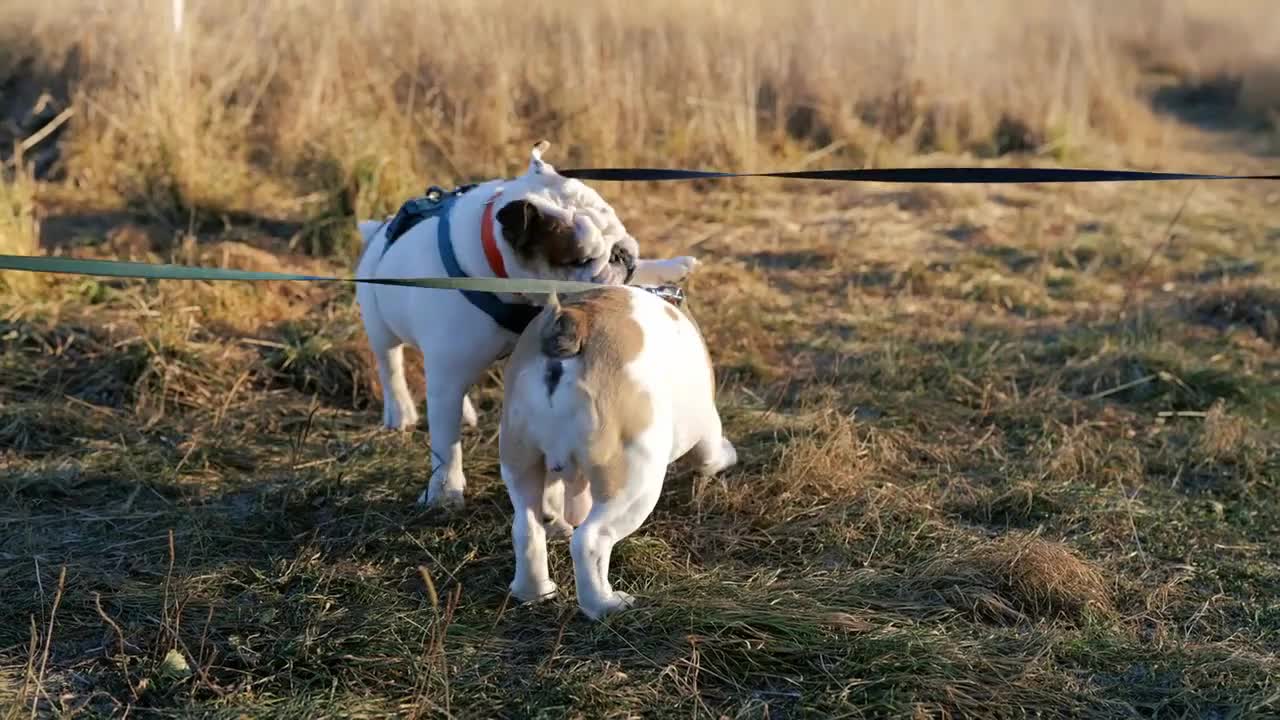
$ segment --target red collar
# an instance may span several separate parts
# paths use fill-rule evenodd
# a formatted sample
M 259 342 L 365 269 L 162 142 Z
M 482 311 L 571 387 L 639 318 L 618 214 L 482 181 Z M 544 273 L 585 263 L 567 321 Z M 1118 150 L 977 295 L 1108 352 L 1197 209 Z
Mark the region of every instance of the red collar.
M 481 242 L 488 262 L 496 277 L 501 278 L 507 278 L 504 259 L 496 243 L 493 230 L 493 206 L 499 193 L 495 193 L 485 204 L 481 224 Z

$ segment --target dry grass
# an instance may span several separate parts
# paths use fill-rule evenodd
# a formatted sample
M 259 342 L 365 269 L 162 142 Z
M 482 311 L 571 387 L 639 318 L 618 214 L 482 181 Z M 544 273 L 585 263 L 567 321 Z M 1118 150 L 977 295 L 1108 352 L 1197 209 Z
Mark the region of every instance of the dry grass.
M 711 1 L 692 14 L 670 0 L 595 5 L 589 13 L 554 0 L 512 4 L 498 0 L 465 6 L 346 1 L 194 4 L 181 39 L 169 33 L 168 3 L 150 0 L 111 4 L 57 0 L 51 3 L 19 2 L 10 12 L 11 65 L 54 89 L 42 119 L 67 104 L 78 109 L 60 149 L 61 168 L 80 187 L 184 228 L 200 215 L 249 209 L 306 222 L 297 240 L 322 251 L 349 246 L 344 217 L 354 207 L 362 216 L 393 211 L 401 198 L 441 175 L 466 178 L 513 171 L 533 138 L 557 138 L 563 163 L 670 163 L 738 168 L 896 164 L 918 153 L 972 152 L 984 157 L 1026 151 L 1079 163 L 1115 161 L 1127 155 L 1159 163 L 1175 146 L 1144 93 L 1150 68 L 1164 70 L 1166 90 L 1191 92 L 1224 74 L 1245 82 L 1248 108 L 1268 108 L 1280 96 L 1268 85 L 1270 26 L 1251 21 L 1266 11 L 1264 0 L 1209 6 L 1194 2 L 1076 3 L 992 3 L 985 0 L 843 3 L 809 0 L 796 7 Z M 16 92 L 28 106 L 36 94 L 20 82 Z
M 23 166 L 15 170 L 9 178 L 0 177 L 0 254 L 30 255 L 39 253 L 38 237 L 39 228 L 36 216 L 35 194 L 36 184 L 28 166 Z M 0 279 L 0 287 L 15 292 L 30 292 L 38 287 L 40 279 L 30 276 L 10 276 Z
M 617 548 L 613 581 L 645 602 L 602 626 L 582 620 L 570 599 L 534 608 L 509 603 L 509 510 L 496 468 L 497 374 L 476 390 L 481 426 L 464 434 L 470 510 L 454 518 L 413 508 L 428 468 L 427 433 L 379 433 L 379 397 L 350 287 L 0 277 L 0 716 L 469 717 L 1255 717 L 1274 715 L 1280 674 L 1280 346 L 1274 187 L 1245 184 L 1166 186 L 891 188 L 738 183 L 724 186 L 601 187 L 651 256 L 695 252 L 705 263 L 686 288 L 717 365 L 722 412 L 742 464 L 715 480 L 674 470 L 651 522 Z M 1268 2 L 909 2 L 700 3 L 697 13 L 671 0 L 572 6 L 559 0 L 471 4 L 360 2 L 193 3 L 180 46 L 167 33 L 167 2 L 10 2 L 0 23 L 0 250 L 341 274 L 350 272 L 352 217 L 387 212 L 424 187 L 517 170 L 533 138 L 550 137 L 557 165 L 630 164 L 748 168 L 962 162 L 1100 164 L 1274 171 L 1274 31 Z M 552 575 L 571 589 L 568 547 L 552 546 Z

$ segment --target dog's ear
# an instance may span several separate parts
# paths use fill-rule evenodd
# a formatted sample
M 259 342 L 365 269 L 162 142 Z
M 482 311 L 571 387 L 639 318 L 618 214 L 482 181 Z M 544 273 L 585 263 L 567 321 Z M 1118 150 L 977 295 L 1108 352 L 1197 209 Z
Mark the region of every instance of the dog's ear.
M 535 229 L 541 224 L 542 218 L 541 211 L 532 203 L 525 200 L 517 200 L 506 204 L 497 211 L 496 218 L 502 226 L 502 235 L 509 245 L 518 252 L 525 252 L 536 243 L 538 234 Z
M 576 261 L 579 250 L 574 228 L 557 218 L 544 214 L 535 203 L 525 200 L 516 200 L 506 204 L 498 210 L 495 217 L 501 223 L 503 237 L 513 250 L 524 257 L 541 256 L 553 265 L 568 265 Z
M 534 145 L 531 151 L 530 163 L 528 172 L 533 174 L 542 175 L 558 176 L 554 168 L 544 160 L 542 156 L 550 146 L 550 142 L 544 139 Z

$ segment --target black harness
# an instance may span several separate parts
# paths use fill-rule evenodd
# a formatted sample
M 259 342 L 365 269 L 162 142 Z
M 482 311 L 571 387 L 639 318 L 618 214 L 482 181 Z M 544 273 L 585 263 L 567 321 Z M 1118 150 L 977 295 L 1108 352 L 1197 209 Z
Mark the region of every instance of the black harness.
M 407 200 L 386 227 L 386 240 L 383 250 L 384 255 L 394 242 L 418 224 L 432 218 L 438 221 L 437 238 L 438 250 L 447 274 L 452 278 L 468 278 L 457 258 L 451 239 L 450 217 L 453 206 L 462 195 L 476 187 L 476 184 L 469 184 L 447 191 L 432 185 L 424 196 Z M 490 317 L 502 328 L 516 335 L 520 334 L 542 310 L 541 306 L 505 302 L 491 292 L 459 290 L 470 303 Z M 657 295 L 678 308 L 684 303 L 684 292 L 674 284 L 642 288 Z

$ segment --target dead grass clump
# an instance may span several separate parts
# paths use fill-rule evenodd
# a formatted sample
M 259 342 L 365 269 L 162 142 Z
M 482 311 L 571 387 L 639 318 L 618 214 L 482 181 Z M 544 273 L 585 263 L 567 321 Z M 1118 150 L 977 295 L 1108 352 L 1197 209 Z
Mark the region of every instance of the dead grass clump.
M 5 388 L 11 392 L 35 395 L 63 393 L 95 405 L 120 407 L 133 397 L 132 391 L 145 370 L 147 358 L 140 345 L 114 348 L 106 334 L 90 329 L 67 324 L 54 328 L 43 327 L 35 322 L 0 325 L 5 335 L 6 348 L 0 368 Z M 48 358 L 58 358 L 58 364 L 48 364 Z
M 1096 486 L 1117 482 L 1131 487 L 1143 479 L 1145 470 L 1142 454 L 1125 433 L 1131 428 L 1121 422 L 1106 427 L 1084 424 L 1073 427 L 1059 427 L 1056 432 L 1047 432 L 1037 448 L 1038 461 L 1043 478 L 1055 484 L 1068 484 L 1079 483 Z
M 1275 459 L 1275 444 L 1269 445 L 1255 433 L 1247 419 L 1229 413 L 1224 402 L 1214 404 L 1192 430 L 1185 434 L 1176 432 L 1172 435 L 1181 448 L 1172 457 L 1177 466 L 1171 470 L 1176 473 L 1181 486 L 1192 492 L 1208 492 L 1221 498 L 1248 497 L 1258 484 L 1269 485 L 1268 478 L 1274 475 L 1274 471 L 1268 469 Z
M 691 279 L 689 293 L 692 299 L 690 313 L 702 328 L 720 383 L 732 382 L 736 379 L 773 380 L 786 376 L 781 356 L 780 324 L 787 324 L 793 316 L 791 304 L 770 286 L 764 274 L 736 263 L 721 262 L 699 270 Z M 715 288 L 712 293 L 702 288 Z
M 254 338 L 262 337 L 265 329 L 288 322 L 301 322 L 321 316 L 328 317 L 345 306 L 347 295 L 318 283 L 279 281 L 249 282 L 170 282 L 157 287 L 158 303 L 184 306 L 194 313 L 202 329 L 214 334 Z M 314 264 L 306 259 L 275 254 L 241 242 L 227 241 L 203 243 L 188 235 L 173 251 L 173 261 L 182 264 L 253 271 L 330 274 L 333 267 Z M 153 255 L 151 261 L 168 261 Z
M 403 143 L 411 132 L 403 128 L 386 128 L 380 119 L 367 116 L 349 120 L 348 124 L 327 131 L 325 136 L 308 138 L 293 166 L 281 169 L 303 182 L 297 190 L 309 192 L 299 207 L 303 223 L 294 244 L 301 251 L 316 257 L 336 256 L 349 265 L 355 263 L 363 241 L 355 227 L 355 219 L 384 218 L 394 214 L 406 198 L 419 195 L 431 184 L 447 184 L 455 174 L 419 168 L 413 156 L 406 155 Z M 378 113 L 371 107 L 369 115 Z
M 342 408 L 362 409 L 368 406 L 372 399 L 371 391 L 376 385 L 376 370 L 362 337 L 355 333 L 347 333 L 345 337 L 334 337 L 335 327 L 317 328 L 306 322 L 290 322 L 281 327 L 281 342 L 271 345 L 266 355 L 265 363 L 277 382 Z
M 216 406 L 235 380 L 235 358 L 223 344 L 209 341 L 188 314 L 178 312 L 164 317 L 157 312 L 139 325 L 130 318 L 100 325 L 78 326 L 72 321 L 50 326 L 43 321 L 0 326 L 8 346 L 0 356 L 0 378 L 6 389 L 26 397 L 69 396 L 96 406 L 127 408 L 142 417 L 159 418 L 172 409 L 189 409 Z
M 930 592 L 941 595 L 949 605 L 988 621 L 1005 622 L 1063 619 L 1079 622 L 1090 612 L 1111 613 L 1113 608 L 1107 582 L 1103 573 L 1064 544 L 1046 541 L 1032 535 L 1011 534 L 928 563 L 920 577 Z
M 118 381 L 125 387 L 136 411 L 145 414 L 164 414 L 172 404 L 187 409 L 210 407 L 228 390 L 233 378 L 227 375 L 228 362 L 215 356 L 221 348 L 185 337 L 166 336 L 166 332 L 149 329 L 145 334 L 127 342 L 125 351 L 116 363 L 114 354 L 107 356 L 108 365 L 118 368 Z
M 83 55 L 72 103 L 82 108 L 78 124 L 63 142 L 70 178 L 131 210 L 181 229 L 214 218 L 223 211 L 269 206 L 273 196 L 280 197 L 279 186 L 255 161 L 258 109 L 266 95 L 275 60 L 263 54 L 248 52 L 243 34 L 233 40 L 217 29 L 218 18 L 206 18 L 206 29 L 178 42 L 169 30 L 167 13 L 154 6 L 125 11 L 74 12 L 79 19 L 73 27 L 60 27 L 54 18 L 45 18 L 44 31 L 59 37 L 47 39 L 50 46 L 69 46 Z M 244 34 L 250 19 L 242 17 L 234 27 Z
M 1195 438 L 1195 452 L 1202 458 L 1212 461 L 1221 461 L 1240 458 L 1241 453 L 1250 449 L 1251 441 L 1248 422 L 1241 418 L 1228 413 L 1223 402 L 1214 404 L 1207 413 Z
M 64 404 L 8 403 L 0 408 L 0 452 L 12 451 L 30 455 L 41 455 L 76 445 L 79 439 L 85 435 L 87 430 L 83 411 Z

